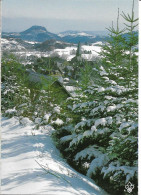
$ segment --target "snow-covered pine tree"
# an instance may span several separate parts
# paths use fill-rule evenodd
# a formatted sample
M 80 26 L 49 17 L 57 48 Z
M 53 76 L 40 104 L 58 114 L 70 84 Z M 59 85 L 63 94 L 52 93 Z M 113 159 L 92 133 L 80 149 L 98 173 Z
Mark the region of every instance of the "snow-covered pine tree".
M 137 85 L 137 60 L 135 51 L 132 49 L 132 56 L 134 56 L 134 64 L 132 60 L 132 72 L 129 68 L 131 61 L 128 57 L 125 52 L 130 51 L 130 47 L 126 46 L 130 43 L 128 41 L 132 42 L 132 48 L 133 46 L 133 42 L 135 47 L 137 43 L 133 36 L 129 39 L 125 39 L 123 36 L 123 31 L 120 31 L 118 25 L 119 15 L 118 13 L 117 26 L 115 30 L 113 26 L 109 29 L 111 36 L 110 42 L 103 47 L 103 62 L 99 69 L 93 69 L 97 75 L 94 85 L 88 86 L 87 90 L 84 91 L 85 96 L 79 98 L 74 98 L 73 103 L 67 106 L 72 111 L 71 122 L 66 121 L 63 126 L 55 133 L 60 140 L 60 149 L 71 164 L 77 168 L 77 169 L 91 177 L 105 188 L 105 189 L 113 194 L 124 194 L 125 184 L 130 181 L 136 186 L 132 194 L 137 194 L 137 159 L 138 157 L 137 152 L 138 120 L 137 94 L 138 90 Z M 128 72 L 130 72 L 130 77 L 128 77 Z M 135 41 L 131 41 L 132 37 Z M 113 46 L 114 50 L 110 50 Z M 72 98 L 67 102 L 72 101 Z
M 92 78 L 93 74 L 93 65 L 86 61 L 84 61 L 83 64 L 84 64 L 82 68 L 80 70 L 80 76 L 78 85 L 82 90 L 83 88 L 83 90 L 87 88 L 87 86 L 91 84 L 93 80 Z
M 9 116 L 13 116 L 14 115 L 19 116 L 25 112 L 25 116 L 28 111 L 29 105 L 31 103 L 29 97 L 30 92 L 28 88 L 24 85 L 24 83 L 26 80 L 26 78 L 24 66 L 21 65 L 12 54 L 6 58 L 3 58 L 2 61 L 2 89 L 1 93 L 2 99 L 2 111 L 3 115 Z
M 101 50 L 100 55 L 102 58 L 103 63 L 107 66 L 113 66 L 113 64 L 118 65 L 116 64 L 120 64 L 123 59 L 124 50 L 124 46 L 123 43 L 125 38 L 122 36 L 125 29 L 120 30 L 119 25 L 119 8 L 118 10 L 118 14 L 116 26 L 115 28 L 113 23 L 112 21 L 112 26 L 108 28 L 107 29 L 109 33 L 109 37 L 108 39 L 102 47 L 102 52 Z
M 81 55 L 81 45 L 79 41 L 77 48 L 76 55 L 76 57 L 80 57 Z
M 136 73 L 137 76 L 138 72 L 138 64 L 136 52 L 138 51 L 137 44 L 138 46 L 138 32 L 136 28 L 138 25 L 137 20 L 138 22 L 138 18 L 135 18 L 134 9 L 134 0 L 133 1 L 131 17 L 129 14 L 124 14 L 126 13 L 122 12 L 122 16 L 125 20 L 126 23 L 124 23 L 126 28 L 127 35 L 125 39 L 124 46 L 124 48 L 126 52 L 124 52 L 124 58 L 127 59 L 128 63 L 126 63 L 126 65 L 128 72 L 128 77 L 130 78 L 128 84 L 128 86 L 132 85 L 135 79 L 132 74 L 132 73 Z
M 35 81 L 31 79 L 31 75 L 29 75 L 27 70 L 26 67 L 21 64 L 17 61 L 16 57 L 12 55 L 8 55 L 7 57 L 3 57 L 2 62 L 2 94 L 1 92 L 2 100 L 2 112 L 3 116 L 14 117 L 12 116 L 17 116 L 20 120 L 21 122 L 23 118 L 23 122 L 22 124 L 26 125 L 26 124 L 29 120 L 34 121 L 36 125 L 35 128 L 39 128 L 40 126 L 48 124 L 51 120 L 55 123 L 60 124 L 60 120 L 57 120 L 56 113 L 60 112 L 60 108 L 56 103 L 55 95 L 56 93 L 56 88 L 50 90 L 50 86 L 53 81 L 52 80 L 48 80 L 48 84 L 44 77 L 41 77 L 42 83 L 42 84 L 34 82 Z M 59 94 L 59 97 L 61 97 L 61 94 Z M 50 78 L 54 79 L 51 76 Z M 52 116 L 51 118 L 50 120 L 50 116 Z

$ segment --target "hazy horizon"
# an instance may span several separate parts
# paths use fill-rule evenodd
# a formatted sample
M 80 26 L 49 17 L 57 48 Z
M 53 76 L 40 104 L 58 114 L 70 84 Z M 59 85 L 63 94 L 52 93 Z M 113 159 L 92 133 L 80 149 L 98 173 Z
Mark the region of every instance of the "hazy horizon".
M 107 31 L 105 27 L 105 29 L 98 29 L 94 30 L 93 28 L 93 30 L 87 29 L 80 29 L 82 30 L 75 28 L 77 29 L 71 29 L 71 26 L 70 28 L 59 31 L 53 32 L 46 27 L 46 25 L 42 25 L 39 23 L 35 24 L 34 22 L 33 24 L 29 25 L 31 24 L 27 25 L 27 27 L 26 28 L 22 27 L 21 26 L 21 30 L 14 30 L 16 31 L 6 30 L 8 31 L 3 30 L 3 29 L 2 27 L 2 32 L 8 32 L 6 33 L 11 32 L 18 32 L 16 33 L 24 31 L 32 27 L 33 26 L 40 26 L 45 27 L 47 31 L 58 34 L 59 33 L 69 31 L 78 31 L 93 32 L 106 32 Z M 6 20 L 6 18 L 2 18 L 2 20 Z M 24 19 L 20 18 L 20 21 L 23 20 L 25 19 L 23 18 Z
M 2 31 L 7 32 L 20 32 L 25 30 L 29 28 L 34 25 L 38 25 L 43 26 L 49 31 L 53 33 L 57 33 L 69 30 L 92 31 L 106 31 L 106 27 L 109 27 L 112 23 L 113 20 L 115 25 L 116 23 L 118 8 L 120 8 L 120 14 L 123 10 L 126 13 L 131 13 L 132 7 L 132 0 L 83 0 L 34 0 L 2 0 Z M 138 16 L 138 0 L 135 0 L 135 7 L 134 11 L 136 16 Z M 123 20 L 120 16 L 120 25 L 123 29 Z

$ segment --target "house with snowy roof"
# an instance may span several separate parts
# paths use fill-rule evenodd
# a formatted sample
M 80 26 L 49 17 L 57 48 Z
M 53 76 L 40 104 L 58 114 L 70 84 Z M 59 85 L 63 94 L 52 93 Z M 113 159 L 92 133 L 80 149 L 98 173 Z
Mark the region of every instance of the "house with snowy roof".
M 54 93 L 54 99 L 56 99 L 56 101 L 60 103 L 65 100 L 69 97 L 71 97 L 75 94 L 72 92 L 76 89 L 72 87 L 74 86 L 66 86 L 64 83 L 62 78 L 55 76 L 50 76 L 41 74 L 29 69 L 26 70 L 26 71 L 28 75 L 28 80 L 29 86 L 39 89 L 43 88 L 48 90 Z

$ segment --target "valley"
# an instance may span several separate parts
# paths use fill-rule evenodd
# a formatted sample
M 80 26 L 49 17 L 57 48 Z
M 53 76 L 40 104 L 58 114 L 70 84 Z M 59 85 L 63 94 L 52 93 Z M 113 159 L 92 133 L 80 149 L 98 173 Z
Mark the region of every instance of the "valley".
M 24 64 L 29 63 L 31 63 L 33 58 L 48 57 L 59 57 L 64 59 L 68 61 L 75 57 L 78 44 L 81 40 L 81 50 L 82 58 L 89 60 L 87 61 L 92 61 L 95 57 L 99 55 L 98 52 L 100 52 L 102 43 L 105 40 L 103 35 L 100 39 L 96 36 L 98 35 L 94 36 L 89 34 L 83 33 L 77 33 L 77 31 L 76 30 L 76 34 L 72 33 L 68 34 L 64 33 L 54 36 L 50 33 L 48 34 L 51 36 L 45 37 L 43 34 L 49 33 L 48 32 L 45 28 L 41 27 L 36 28 L 34 26 L 29 29 L 25 31 L 18 34 L 16 33 L 3 33 L 2 40 L 2 49 L 3 53 L 10 52 L 17 56 Z M 74 37 L 78 40 L 70 43 L 68 39 L 65 38 L 66 36 L 71 38 Z M 45 38 L 41 39 L 46 41 L 41 42 L 37 37 L 39 37 L 40 36 Z M 86 41 L 86 38 L 91 39 Z M 93 38 L 97 38 L 94 41 Z M 34 36 L 32 36 L 33 34 L 34 32 Z M 26 33 L 26 36 L 22 36 L 25 35 Z

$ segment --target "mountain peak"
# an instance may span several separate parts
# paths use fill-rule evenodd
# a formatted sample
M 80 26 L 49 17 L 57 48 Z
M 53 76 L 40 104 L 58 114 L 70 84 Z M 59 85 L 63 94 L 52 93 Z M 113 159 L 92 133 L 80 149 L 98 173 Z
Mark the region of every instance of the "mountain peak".
M 42 26 L 35 25 L 22 32 L 21 33 L 21 34 L 34 33 L 46 33 L 47 31 L 47 29 L 46 28 Z
M 47 32 L 47 29 L 46 28 L 42 26 L 35 25 L 31 27 L 30 26 L 30 30 L 42 30 Z

